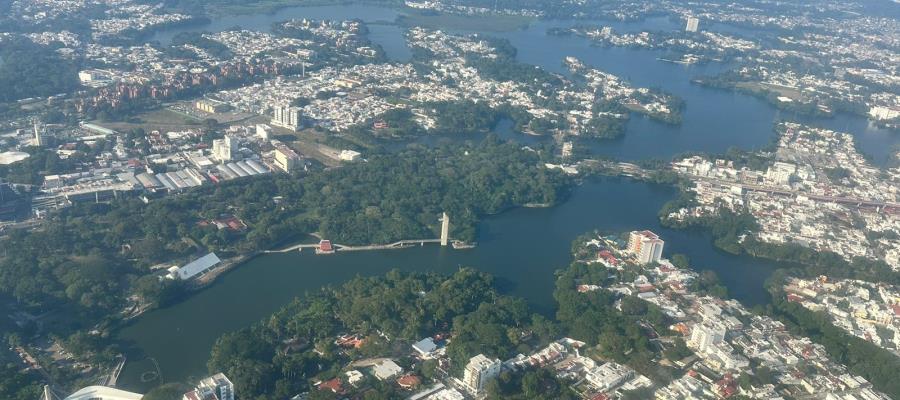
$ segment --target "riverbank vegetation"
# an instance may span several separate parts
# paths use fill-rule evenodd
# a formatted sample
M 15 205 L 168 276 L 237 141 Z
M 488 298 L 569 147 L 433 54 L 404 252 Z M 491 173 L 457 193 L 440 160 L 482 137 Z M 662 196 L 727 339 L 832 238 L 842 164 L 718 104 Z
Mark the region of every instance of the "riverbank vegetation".
M 495 357 L 508 357 L 546 343 L 555 338 L 556 326 L 542 317 L 530 312 L 524 300 L 502 295 L 495 290 L 491 275 L 464 268 L 449 276 L 432 273 L 403 273 L 395 270 L 382 277 L 358 277 L 336 288 L 325 288 L 320 292 L 296 300 L 260 323 L 248 328 L 222 336 L 214 345 L 208 365 L 211 371 L 223 371 L 235 384 L 238 396 L 243 399 L 287 398 L 305 391 L 319 392 L 310 383 L 342 376 L 341 369 L 350 361 L 370 357 L 393 357 L 408 371 L 427 378 L 433 376 L 435 366 L 412 359 L 410 345 L 423 337 L 438 334 L 453 336 L 446 352 L 460 371 L 470 357 L 482 353 Z M 342 348 L 335 344 L 335 338 L 342 334 L 352 334 L 361 339 L 361 345 Z M 390 385 L 372 385 L 367 391 L 379 393 L 384 398 L 394 398 L 400 394 Z

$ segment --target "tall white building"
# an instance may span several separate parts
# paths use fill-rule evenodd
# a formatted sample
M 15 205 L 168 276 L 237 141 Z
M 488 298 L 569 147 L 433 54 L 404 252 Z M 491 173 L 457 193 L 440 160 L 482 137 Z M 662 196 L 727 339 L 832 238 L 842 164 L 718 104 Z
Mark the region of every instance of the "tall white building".
M 256 135 L 261 138 L 267 140 L 269 140 L 271 135 L 271 129 L 268 125 L 264 124 L 258 124 L 255 126 L 256 130 Z
M 629 236 L 628 249 L 636 258 L 639 263 L 646 264 L 653 262 L 657 262 L 661 259 L 664 246 L 664 241 L 660 239 L 656 234 L 648 230 L 642 231 L 632 231 Z
M 716 323 L 702 323 L 696 325 L 692 328 L 691 337 L 688 343 L 691 347 L 702 353 L 708 352 L 716 345 L 722 342 L 725 338 L 726 330 L 723 325 Z
M 230 380 L 222 373 L 218 373 L 200 381 L 195 389 L 183 395 L 183 400 L 235 400 L 234 386 Z
M 291 107 L 284 105 L 279 105 L 274 107 L 274 115 L 271 121 L 272 125 L 288 129 L 295 131 L 299 130 L 301 122 L 301 111 L 299 107 Z
M 215 139 L 213 142 L 213 150 L 212 148 L 213 155 L 216 159 L 222 162 L 230 161 L 234 159 L 234 156 L 237 145 L 236 141 L 231 135 L 225 135 L 224 139 Z
M 492 360 L 482 354 L 480 354 L 471 358 L 465 368 L 463 382 L 471 393 L 476 395 L 483 392 L 487 383 L 498 376 L 501 370 L 502 362 L 498 359 Z
M 685 29 L 685 31 L 690 32 L 697 32 L 699 27 L 699 18 L 695 17 L 688 17 Z

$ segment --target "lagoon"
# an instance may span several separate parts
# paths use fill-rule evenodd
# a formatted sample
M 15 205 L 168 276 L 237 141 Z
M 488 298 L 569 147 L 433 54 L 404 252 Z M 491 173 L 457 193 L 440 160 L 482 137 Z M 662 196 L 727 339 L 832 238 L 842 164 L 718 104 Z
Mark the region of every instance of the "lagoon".
M 300 252 L 260 256 L 221 277 L 216 283 L 178 304 L 147 313 L 119 332 L 118 337 L 129 344 L 127 365 L 120 380 L 120 387 L 141 391 L 164 382 L 185 381 L 206 375 L 205 363 L 215 339 L 224 333 L 239 329 L 260 320 L 294 298 L 328 285 L 337 285 L 357 275 L 376 275 L 392 269 L 449 272 L 466 265 L 494 274 L 505 292 L 526 298 L 538 311 L 553 313 L 554 271 L 570 263 L 570 244 L 577 236 L 590 230 L 619 231 L 651 228 L 666 241 L 665 254 L 685 253 L 697 269 L 715 270 L 733 297 L 751 306 L 769 301 L 762 284 L 777 266 L 769 261 L 728 254 L 713 247 L 710 236 L 701 232 L 672 230 L 661 227 L 656 214 L 662 205 L 677 194 L 674 188 L 615 178 L 588 181 L 575 189 L 566 202 L 551 208 L 513 210 L 486 219 L 480 227 L 476 249 L 459 250 L 429 246 L 398 250 L 347 253 L 323 256 Z M 887 163 L 900 142 L 900 135 L 875 127 L 864 118 L 850 115 L 813 119 L 785 113 L 759 99 L 741 94 L 705 88 L 689 83 L 694 76 L 715 73 L 728 66 L 713 64 L 684 66 L 655 60 L 664 54 L 658 51 L 595 47 L 586 38 L 547 36 L 547 29 L 576 23 L 572 21 L 535 21 L 527 29 L 489 34 L 507 38 L 518 50 L 518 59 L 564 75 L 563 57 L 574 55 L 595 67 L 629 78 L 634 85 L 659 88 L 682 97 L 687 102 L 682 125 L 671 126 L 637 116 L 629 121 L 625 138 L 581 143 L 593 154 L 625 160 L 666 159 L 685 151 L 723 152 L 732 146 L 748 150 L 763 147 L 773 139 L 772 125 L 783 118 L 853 133 L 861 149 L 879 165 Z M 369 23 L 371 38 L 384 48 L 393 61 L 402 62 L 409 59 L 402 28 L 392 23 L 402 11 L 377 6 L 341 5 L 285 8 L 273 14 L 224 17 L 201 26 L 177 28 L 156 33 L 151 39 L 165 43 L 180 31 L 224 30 L 237 25 L 247 29 L 268 30 L 273 22 L 294 18 L 361 19 Z M 680 23 L 663 18 L 652 18 L 639 23 L 608 23 L 617 31 L 680 29 Z M 510 133 L 510 123 L 506 120 L 496 128 L 500 137 L 529 144 L 542 139 Z M 739 35 L 747 31 L 731 28 L 728 32 Z M 445 139 L 430 136 L 426 141 L 437 142 Z M 712 24 L 712 29 L 729 29 Z

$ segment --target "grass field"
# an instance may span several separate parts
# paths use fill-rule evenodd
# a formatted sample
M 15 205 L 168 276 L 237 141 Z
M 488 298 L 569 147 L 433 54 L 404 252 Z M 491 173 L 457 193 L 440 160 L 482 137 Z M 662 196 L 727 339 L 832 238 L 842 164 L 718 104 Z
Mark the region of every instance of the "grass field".
M 201 121 L 197 119 L 164 108 L 147 111 L 139 114 L 127 121 L 92 121 L 101 126 L 121 132 L 125 132 L 132 129 L 141 128 L 148 132 L 153 130 L 170 131 L 194 128 L 200 125 Z

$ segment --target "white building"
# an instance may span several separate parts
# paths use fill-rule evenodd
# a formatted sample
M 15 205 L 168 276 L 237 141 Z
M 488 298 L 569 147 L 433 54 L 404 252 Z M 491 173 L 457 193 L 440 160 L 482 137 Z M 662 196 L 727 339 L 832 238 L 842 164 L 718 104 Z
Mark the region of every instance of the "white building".
M 634 376 L 634 371 L 627 367 L 611 362 L 598 367 L 590 368 L 586 374 L 585 379 L 597 388 L 600 392 L 607 391 L 620 385 Z
M 783 185 L 788 185 L 792 176 L 794 176 L 797 170 L 797 166 L 791 163 L 779 162 L 775 162 L 772 166 L 767 169 L 766 175 L 766 179 L 772 182 Z
M 181 267 L 174 267 L 169 270 L 171 272 L 166 276 L 170 279 L 188 280 L 206 271 L 221 262 L 215 253 L 210 253 L 192 262 Z
M 360 372 L 356 370 L 346 371 L 345 375 L 347 378 L 347 382 L 355 387 L 361 382 L 365 379 L 364 375 Z
M 891 119 L 900 118 L 900 107 L 889 107 L 875 106 L 870 109 L 869 114 L 873 118 L 879 120 L 887 120 Z
M 642 231 L 632 231 L 629 236 L 628 249 L 636 258 L 639 263 L 646 264 L 653 262 L 657 262 L 661 259 L 664 246 L 664 241 L 660 239 L 656 234 L 648 230 Z
M 419 354 L 423 357 L 428 357 L 437 349 L 437 345 L 435 343 L 432 338 L 428 337 L 419 341 L 412 345 L 413 349 Z
M 393 361 L 389 359 L 385 359 L 378 363 L 373 367 L 373 374 L 380 380 L 386 380 L 398 375 L 403 372 L 403 369 Z
M 215 139 L 213 142 L 213 147 L 212 151 L 215 158 L 222 162 L 232 161 L 234 158 L 236 143 L 235 139 L 230 135 L 225 135 L 223 139 Z
M 234 386 L 230 380 L 222 373 L 218 373 L 200 381 L 195 389 L 184 394 L 182 400 L 235 400 Z
M 340 154 L 339 155 L 339 159 L 343 161 L 353 161 L 357 159 L 361 154 L 359 152 L 351 150 L 342 150 Z
M 714 350 L 714 346 L 723 342 L 726 331 L 725 327 L 717 323 L 704 323 L 695 325 L 692 329 L 691 337 L 687 344 L 696 349 L 698 352 L 705 353 L 709 351 Z
M 502 362 L 498 359 L 491 360 L 482 354 L 480 354 L 471 358 L 465 368 L 463 382 L 471 393 L 475 395 L 482 393 L 486 384 L 500 373 Z
M 143 395 L 105 386 L 88 386 L 77 391 L 64 399 L 65 400 L 140 400 L 143 396 Z
M 281 105 L 274 107 L 274 116 L 271 121 L 272 125 L 288 129 L 295 131 L 299 130 L 301 123 L 301 112 L 300 108 Z
M 265 124 L 257 124 L 255 127 L 256 131 L 256 135 L 262 139 L 267 140 L 269 140 L 271 136 L 271 127 Z
M 699 18 L 695 17 L 688 17 L 685 29 L 685 31 L 690 32 L 697 32 L 699 27 Z

